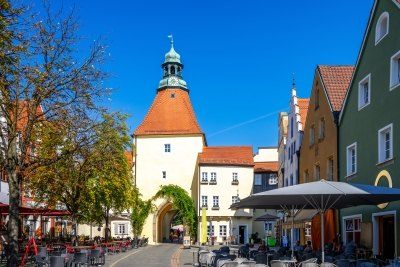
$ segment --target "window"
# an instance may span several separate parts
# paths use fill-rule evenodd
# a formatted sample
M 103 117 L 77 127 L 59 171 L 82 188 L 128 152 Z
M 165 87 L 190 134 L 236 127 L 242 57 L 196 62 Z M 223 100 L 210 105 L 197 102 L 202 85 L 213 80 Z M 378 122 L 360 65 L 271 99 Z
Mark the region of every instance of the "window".
M 346 243 L 352 240 L 358 245 L 360 245 L 361 233 L 361 217 L 353 217 L 355 218 L 344 219 L 345 235 L 345 240 L 344 240 Z
M 309 178 L 309 174 L 308 170 L 305 170 L 304 173 L 304 182 L 308 182 Z
M 217 179 L 217 175 L 216 172 L 211 172 L 211 175 L 210 182 L 215 183 L 216 183 Z
M 170 153 L 171 151 L 171 145 L 169 144 L 164 144 L 164 149 L 166 153 Z
M 375 44 L 377 44 L 388 34 L 389 30 L 389 16 L 388 12 L 383 12 L 385 13 L 382 13 L 377 22 L 375 30 Z
M 309 144 L 312 145 L 314 144 L 314 133 L 315 135 L 314 130 L 314 126 L 312 126 L 310 127 L 309 138 Z
M 329 159 L 328 157 L 327 166 L 327 179 L 331 181 L 333 180 L 334 168 L 333 158 L 331 156 Z
M 360 110 L 369 104 L 370 104 L 371 86 L 371 76 L 369 73 L 369 75 L 359 82 L 358 91 L 358 110 Z
M 166 171 L 162 171 L 162 178 L 164 179 L 168 178 L 167 177 Z
M 254 185 L 257 186 L 261 186 L 262 184 L 262 175 L 260 174 L 255 174 L 254 177 Z
M 127 234 L 127 224 L 118 224 L 117 223 L 116 228 L 115 234 L 119 235 L 123 235 Z
M 203 207 L 207 208 L 208 206 L 208 197 L 206 196 L 201 196 L 202 206 Z
M 347 147 L 347 153 L 346 151 L 347 159 L 347 174 L 348 176 L 356 173 L 357 171 L 357 144 L 355 143 Z
M 325 122 L 324 118 L 322 118 L 319 123 L 319 139 L 321 139 L 319 140 L 324 139 L 325 135 Z
M 206 172 L 202 172 L 202 175 L 201 182 L 207 182 L 208 180 L 208 173 Z
M 232 204 L 239 202 L 239 196 L 232 196 Z
M 390 70 L 390 88 L 391 90 L 400 85 L 400 51 L 398 51 L 395 55 L 391 57 Z
M 272 231 L 273 225 L 272 227 L 272 222 L 265 222 L 264 226 L 264 230 L 267 231 Z
M 269 185 L 274 185 L 278 184 L 278 178 L 276 174 L 270 174 L 269 183 Z
M 293 128 L 294 124 L 293 121 L 293 117 L 291 117 L 291 122 L 290 126 L 291 130 L 290 128 L 291 132 L 291 138 L 293 138 L 293 134 L 294 130 Z
M 238 182 L 238 173 L 234 172 L 233 174 L 232 172 L 232 181 L 234 182 Z
M 317 164 L 315 166 L 315 180 L 317 180 L 317 181 L 321 179 L 320 174 L 320 166 L 321 165 Z
M 214 225 L 211 225 L 211 234 L 210 231 L 210 225 L 208 225 L 207 228 L 207 235 L 210 236 L 214 236 Z
M 293 185 L 293 176 L 291 173 L 290 178 L 289 185 Z
M 213 207 L 219 207 L 219 196 L 213 196 Z
M 389 125 L 379 130 L 378 135 L 378 155 L 379 163 L 386 161 L 392 158 L 393 156 L 393 136 L 392 138 L 393 134 L 392 124 Z
M 225 237 L 227 234 L 227 226 L 225 225 L 220 225 L 219 228 L 219 235 L 223 237 Z

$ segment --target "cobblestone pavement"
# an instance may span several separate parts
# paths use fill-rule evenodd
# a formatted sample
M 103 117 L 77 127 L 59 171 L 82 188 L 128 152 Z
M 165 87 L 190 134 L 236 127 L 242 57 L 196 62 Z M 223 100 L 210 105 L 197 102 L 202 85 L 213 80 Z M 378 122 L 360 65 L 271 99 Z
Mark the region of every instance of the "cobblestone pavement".
M 106 255 L 106 267 L 123 267 L 127 266 L 138 267 L 176 267 L 183 266 L 180 264 L 181 254 L 183 251 L 181 245 L 173 244 L 164 244 L 160 245 L 150 245 L 146 247 L 137 249 L 130 250 L 125 253 L 121 253 L 113 255 Z

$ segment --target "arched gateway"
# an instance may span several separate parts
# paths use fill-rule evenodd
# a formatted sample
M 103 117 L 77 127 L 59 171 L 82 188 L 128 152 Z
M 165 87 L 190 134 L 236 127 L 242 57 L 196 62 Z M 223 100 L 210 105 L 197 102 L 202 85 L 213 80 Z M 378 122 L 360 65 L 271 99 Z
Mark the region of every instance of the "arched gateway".
M 173 208 L 173 204 L 172 203 L 168 201 L 164 201 L 157 209 L 153 217 L 153 241 L 156 243 L 161 243 L 166 241 L 169 237 L 169 233 L 172 225 L 172 221 L 175 216 L 177 212 L 177 210 Z

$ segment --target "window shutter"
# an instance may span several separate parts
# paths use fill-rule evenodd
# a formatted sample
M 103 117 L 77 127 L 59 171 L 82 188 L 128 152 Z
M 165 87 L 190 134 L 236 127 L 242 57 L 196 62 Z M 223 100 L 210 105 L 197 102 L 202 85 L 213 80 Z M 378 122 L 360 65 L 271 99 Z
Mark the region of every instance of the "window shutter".
M 117 235 L 118 235 L 118 224 L 115 223 L 114 226 L 114 234 Z

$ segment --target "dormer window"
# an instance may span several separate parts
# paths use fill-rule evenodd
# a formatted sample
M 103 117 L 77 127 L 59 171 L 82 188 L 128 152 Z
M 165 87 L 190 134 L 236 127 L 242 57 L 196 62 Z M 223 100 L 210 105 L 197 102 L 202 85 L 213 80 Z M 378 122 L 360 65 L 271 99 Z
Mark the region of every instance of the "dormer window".
M 375 44 L 377 44 L 388 34 L 389 30 L 389 16 L 388 12 L 385 12 L 381 14 L 376 25 L 375 32 Z

